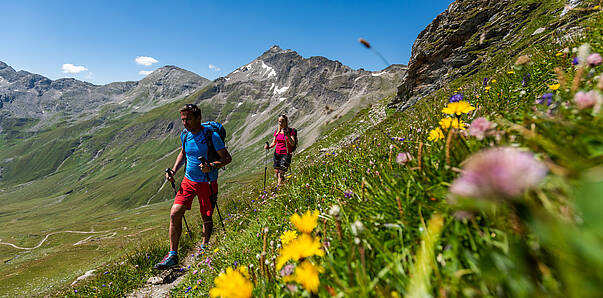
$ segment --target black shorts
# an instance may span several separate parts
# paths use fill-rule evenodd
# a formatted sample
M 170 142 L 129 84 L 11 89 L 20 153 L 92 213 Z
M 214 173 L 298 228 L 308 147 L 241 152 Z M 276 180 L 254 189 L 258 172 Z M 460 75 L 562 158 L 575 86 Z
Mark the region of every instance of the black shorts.
M 287 171 L 289 167 L 291 162 L 292 156 L 291 154 L 277 154 L 275 151 L 273 158 L 273 168 L 281 170 L 285 172 Z

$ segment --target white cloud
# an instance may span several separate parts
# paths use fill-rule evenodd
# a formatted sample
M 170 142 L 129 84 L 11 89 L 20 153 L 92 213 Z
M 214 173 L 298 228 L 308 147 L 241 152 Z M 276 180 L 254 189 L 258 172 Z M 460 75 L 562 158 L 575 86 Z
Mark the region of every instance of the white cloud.
M 135 62 L 140 65 L 149 66 L 150 66 L 153 64 L 159 62 L 155 58 L 143 56 L 139 56 L 135 58 Z
M 221 68 L 218 67 L 214 65 L 210 64 L 209 63 L 209 67 L 208 65 L 209 69 L 210 69 L 217 72 L 222 70 L 221 69 Z
M 154 71 L 146 71 L 142 70 L 144 71 L 139 71 L 140 76 L 141 75 L 146 75 L 144 76 L 148 75 Z
M 64 64 L 63 63 L 62 68 L 63 73 L 71 73 L 73 74 L 88 70 L 86 67 L 82 66 L 76 66 L 72 64 Z

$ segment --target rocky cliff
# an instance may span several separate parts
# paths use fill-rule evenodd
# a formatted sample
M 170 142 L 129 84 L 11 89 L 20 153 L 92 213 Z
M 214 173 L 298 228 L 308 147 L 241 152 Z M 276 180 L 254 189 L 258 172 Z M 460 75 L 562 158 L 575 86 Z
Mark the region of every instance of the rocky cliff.
M 425 96 L 460 77 L 473 74 L 483 67 L 487 67 L 490 61 L 502 54 L 508 60 L 532 44 L 553 34 L 570 38 L 578 34 L 572 26 L 573 20 L 587 15 L 593 11 L 579 10 L 584 1 L 579 0 L 565 1 L 558 0 L 546 1 L 516 0 L 457 0 L 433 20 L 419 35 L 413 45 L 407 73 L 398 89 L 396 98 L 390 104 L 402 110 L 412 105 Z

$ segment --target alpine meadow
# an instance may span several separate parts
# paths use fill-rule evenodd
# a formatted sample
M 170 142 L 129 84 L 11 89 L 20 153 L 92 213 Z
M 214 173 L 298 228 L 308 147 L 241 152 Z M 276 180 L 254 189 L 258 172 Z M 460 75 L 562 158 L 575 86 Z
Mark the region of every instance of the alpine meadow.
M 252 61 L 213 81 L 176 66 L 162 66 L 141 80 L 97 85 L 70 78 L 54 80 L 0 63 L 0 296 L 5 297 L 331 297 L 599 297 L 603 291 L 603 203 L 603 155 L 603 13 L 601 0 L 456 0 L 416 37 L 408 65 L 392 64 L 379 71 L 358 70 L 321 56 L 303 57 L 294 50 L 273 45 Z M 202 247 L 203 221 L 194 202 L 179 242 L 180 266 L 163 271 L 152 268 L 170 249 L 168 223 L 175 190 L 164 175 L 181 151 L 179 108 L 190 103 L 200 106 L 204 119 L 222 123 L 227 132 L 225 142 L 233 161 L 220 171 L 218 201 L 220 215 L 213 216 L 214 233 L 208 245 Z M 284 184 L 278 186 L 272 170 L 272 153 L 262 146 L 272 138 L 280 114 L 287 114 L 300 139 Z M 360 38 L 360 44 L 386 60 L 368 41 Z M 185 171 L 178 171 L 175 177 L 177 189 Z

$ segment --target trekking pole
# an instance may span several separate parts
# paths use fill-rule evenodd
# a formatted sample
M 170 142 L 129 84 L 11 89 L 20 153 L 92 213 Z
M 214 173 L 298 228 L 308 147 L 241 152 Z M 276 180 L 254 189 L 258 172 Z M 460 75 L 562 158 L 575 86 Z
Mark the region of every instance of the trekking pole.
M 266 147 L 265 152 L 265 165 L 264 186 L 263 191 L 265 192 L 266 183 L 267 177 L 267 154 L 268 150 Z M 265 142 L 267 148 L 269 145 L 267 141 L 266 144 Z
M 215 195 L 216 195 L 215 206 L 218 213 L 223 230 L 225 230 L 225 226 L 224 226 L 222 218 L 217 202 L 217 192 Z M 214 194 L 213 187 L 209 177 L 209 173 L 205 173 L 205 175 L 208 181 L 209 186 L 211 191 L 210 200 L 211 202 L 211 196 L 213 196 Z M 208 162 L 206 158 L 202 156 L 199 156 L 198 158 L 203 164 L 207 164 Z
M 183 216 L 184 222 L 188 232 L 189 237 L 193 242 L 192 235 L 192 234 L 189 228 L 188 224 L 184 215 L 183 213 Z M 175 195 L 177 195 L 177 191 L 175 187 L 175 183 L 172 181 L 170 181 L 172 186 L 174 190 Z M 165 172 L 169 174 L 171 174 L 171 169 L 167 168 L 166 168 Z

